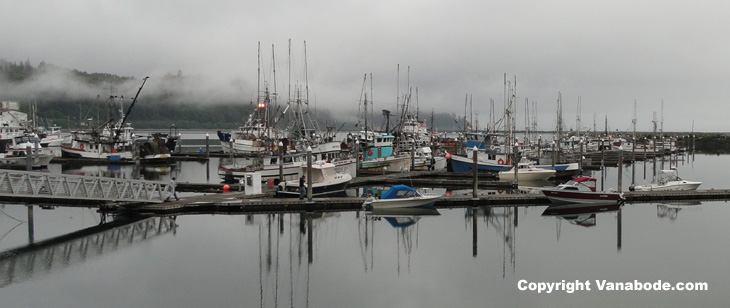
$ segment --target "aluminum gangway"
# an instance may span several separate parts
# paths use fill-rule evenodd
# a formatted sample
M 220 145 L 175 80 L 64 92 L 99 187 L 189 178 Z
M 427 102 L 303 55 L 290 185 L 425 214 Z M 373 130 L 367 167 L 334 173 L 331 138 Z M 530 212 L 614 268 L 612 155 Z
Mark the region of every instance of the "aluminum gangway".
M 161 203 L 173 192 L 169 184 L 158 181 L 139 180 L 118 178 L 56 174 L 45 172 L 9 170 L 0 170 L 0 200 L 5 200 L 25 202 L 66 203 L 95 203 L 118 202 L 147 203 Z

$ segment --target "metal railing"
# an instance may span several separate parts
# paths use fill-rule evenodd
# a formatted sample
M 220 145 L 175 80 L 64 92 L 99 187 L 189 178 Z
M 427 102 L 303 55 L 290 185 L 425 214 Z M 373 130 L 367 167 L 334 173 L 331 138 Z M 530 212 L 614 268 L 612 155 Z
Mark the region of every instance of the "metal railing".
M 58 200 L 101 201 L 114 202 L 162 203 L 172 192 L 170 184 L 157 181 L 152 181 L 72 175 L 56 174 L 41 172 L 18 171 L 12 170 L 0 170 L 0 199 L 6 198 L 17 199 L 27 198 L 37 200 L 44 200 L 51 202 Z

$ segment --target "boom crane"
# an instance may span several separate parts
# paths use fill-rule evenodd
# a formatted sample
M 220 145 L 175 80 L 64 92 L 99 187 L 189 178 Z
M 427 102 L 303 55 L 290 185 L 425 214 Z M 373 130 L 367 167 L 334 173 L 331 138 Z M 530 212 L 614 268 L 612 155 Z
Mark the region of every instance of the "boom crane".
M 120 134 L 124 124 L 131 111 L 133 107 L 137 101 L 139 95 L 146 82 L 146 80 L 150 77 L 145 77 L 144 79 L 143 77 L 143 82 L 135 96 L 127 111 L 117 127 L 115 137 L 114 135 L 115 140 L 118 139 L 119 134 Z

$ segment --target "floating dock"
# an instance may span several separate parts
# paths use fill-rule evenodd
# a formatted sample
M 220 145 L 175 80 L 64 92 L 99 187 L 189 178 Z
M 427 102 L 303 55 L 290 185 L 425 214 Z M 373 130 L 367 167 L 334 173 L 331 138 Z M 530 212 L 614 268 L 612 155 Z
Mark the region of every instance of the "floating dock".
M 166 214 L 179 213 L 250 213 L 273 212 L 326 211 L 360 210 L 365 198 L 359 197 L 313 198 L 311 203 L 304 200 L 288 198 L 272 198 L 270 194 L 249 195 L 239 192 L 231 192 L 189 197 L 176 201 L 158 204 L 142 205 L 129 204 L 123 207 L 129 211 L 141 213 Z M 550 201 L 542 194 L 492 194 L 475 198 L 468 196 L 444 196 L 435 203 L 435 208 L 446 208 L 488 206 L 503 207 L 518 206 L 549 205 Z M 697 191 L 637 192 L 624 192 L 625 202 L 629 203 L 650 202 L 661 202 L 685 200 L 725 200 L 730 199 L 730 190 L 699 190 Z

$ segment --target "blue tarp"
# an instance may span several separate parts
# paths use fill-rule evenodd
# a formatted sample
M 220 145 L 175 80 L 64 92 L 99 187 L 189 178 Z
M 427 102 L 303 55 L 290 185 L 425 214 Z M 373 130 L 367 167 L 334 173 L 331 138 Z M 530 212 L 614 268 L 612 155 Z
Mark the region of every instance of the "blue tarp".
M 416 192 L 416 190 L 415 189 L 405 185 L 395 185 L 391 187 L 390 188 L 390 189 L 382 194 L 380 198 L 381 199 L 393 199 L 397 197 L 399 191 L 409 191 Z

